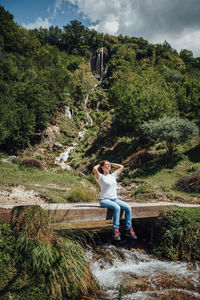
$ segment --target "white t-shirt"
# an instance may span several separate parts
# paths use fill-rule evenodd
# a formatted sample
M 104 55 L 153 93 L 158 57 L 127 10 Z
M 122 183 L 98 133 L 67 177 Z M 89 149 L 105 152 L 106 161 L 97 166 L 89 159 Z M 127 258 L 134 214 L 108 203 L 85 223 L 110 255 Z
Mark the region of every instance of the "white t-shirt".
M 97 180 L 100 186 L 101 191 L 100 195 L 100 199 L 103 199 L 108 198 L 113 199 L 117 198 L 117 180 L 116 182 L 117 174 L 117 170 L 111 174 L 101 174 L 100 172 L 100 176 L 98 180 Z

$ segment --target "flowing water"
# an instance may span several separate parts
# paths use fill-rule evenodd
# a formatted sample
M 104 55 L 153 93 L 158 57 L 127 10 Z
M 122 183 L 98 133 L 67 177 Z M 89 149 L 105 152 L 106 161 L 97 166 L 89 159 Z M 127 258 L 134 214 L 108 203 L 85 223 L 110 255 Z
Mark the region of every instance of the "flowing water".
M 159 260 L 140 249 L 133 249 L 129 250 L 116 248 L 114 245 L 104 245 L 94 250 L 89 250 L 86 254 L 87 258 L 90 263 L 91 269 L 105 294 L 101 299 L 118 299 L 120 286 L 123 291 L 122 300 L 149 300 L 153 299 L 164 300 L 172 299 L 191 300 L 195 300 L 200 299 L 200 263 L 198 262 L 191 263 L 181 262 L 175 262 L 163 260 Z

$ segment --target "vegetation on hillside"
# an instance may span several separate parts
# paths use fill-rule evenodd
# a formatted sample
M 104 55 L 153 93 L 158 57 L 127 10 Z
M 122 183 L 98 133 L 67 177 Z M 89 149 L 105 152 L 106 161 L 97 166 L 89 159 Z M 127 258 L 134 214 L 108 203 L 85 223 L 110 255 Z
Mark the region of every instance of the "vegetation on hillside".
M 17 208 L 13 215 L 11 226 L 5 224 L 0 226 L 0 279 L 0 299 L 71 299 L 80 299 L 84 296 L 89 296 L 94 298 L 99 288 L 95 280 L 92 275 L 87 262 L 84 256 L 84 250 L 80 243 L 71 238 L 60 237 L 52 230 L 48 213 L 43 210 L 39 207 L 35 207 L 19 210 Z
M 128 186 L 130 196 L 139 201 L 161 200 L 200 203 L 200 154 L 198 130 L 200 123 L 200 58 L 195 58 L 190 50 L 182 49 L 179 53 L 166 42 L 154 45 L 141 38 L 125 36 L 115 36 L 99 33 L 86 27 L 76 20 L 72 21 L 61 29 L 52 26 L 48 29 L 43 28 L 28 30 L 15 23 L 11 14 L 0 5 L 0 159 L 12 153 L 17 155 L 12 164 L 0 162 L 0 183 L 4 186 L 21 185 L 38 191 L 50 202 L 68 202 L 93 201 L 97 199 L 95 181 L 91 174 L 92 166 L 102 158 L 125 164 L 125 169 L 120 179 L 123 185 Z M 60 299 L 79 299 L 83 296 L 92 295 L 94 300 L 98 287 L 89 270 L 81 245 L 75 241 L 68 238 L 60 237 L 53 232 L 43 211 L 37 207 L 36 211 L 25 211 L 19 223 L 14 223 L 12 227 L 2 225 L 0 232 L 0 299 Z M 151 233 L 153 249 L 157 255 L 173 259 L 199 259 L 199 210 L 173 210 L 162 216 L 161 226 Z M 71 171 L 61 170 L 55 163 L 55 158 L 76 141 L 75 151 L 70 153 L 68 162 L 74 170 Z M 98 81 L 100 76 L 96 71 L 96 60 L 100 53 L 100 47 L 104 57 L 102 82 Z M 67 118 L 64 114 L 66 106 L 70 108 L 72 119 Z M 86 130 L 83 138 L 78 138 L 78 132 Z
M 79 131 L 85 128 L 87 132 L 82 140 L 78 139 L 75 151 L 69 154 L 70 165 L 75 169 L 90 174 L 92 165 L 100 159 L 105 158 L 125 163 L 126 168 L 122 178 L 124 184 L 128 184 L 133 180 L 146 180 L 148 176 L 153 174 L 159 176 L 160 170 L 177 165 L 178 161 L 189 158 L 179 145 L 186 140 L 187 134 L 189 142 L 182 144 L 190 151 L 194 147 L 198 153 L 198 138 L 192 143 L 191 134 L 197 134 L 200 120 L 199 110 L 200 88 L 200 58 L 194 58 L 191 50 L 183 49 L 179 53 L 170 46 L 166 41 L 162 44 L 152 45 L 142 38 L 118 35 L 118 37 L 102 34 L 87 28 L 79 22 L 75 20 L 64 26 L 63 30 L 52 26 L 48 29 L 41 28 L 32 30 L 27 30 L 14 23 L 12 15 L 0 6 L 0 52 L 0 79 L 1 97 L 0 102 L 1 112 L 0 123 L 0 147 L 6 153 L 17 153 L 21 155 L 21 163 L 33 158 L 38 160 L 38 164 L 52 170 L 56 168 L 54 163 L 55 157 L 61 153 L 63 148 L 54 148 L 54 141 L 61 142 L 63 147 L 71 146 Z M 99 84 L 96 78 L 96 60 L 100 47 L 103 47 L 104 63 L 104 71 L 108 66 L 107 73 L 103 78 L 103 84 Z M 165 123 L 165 132 L 170 132 L 174 136 L 163 137 L 163 120 L 173 120 L 172 124 L 177 124 L 179 118 L 184 122 L 173 131 Z M 69 106 L 74 115 L 71 121 L 63 115 L 66 106 Z M 143 183 L 139 190 L 132 192 L 133 196 L 141 195 L 150 188 L 144 188 Z M 153 128 L 153 124 L 160 124 L 159 138 L 157 131 Z M 143 127 L 148 125 L 148 137 L 144 135 Z M 166 143 L 169 156 L 164 152 L 164 143 Z M 93 125 L 88 122 L 88 114 L 92 117 Z M 73 199 L 77 192 L 73 190 L 70 198 Z M 193 175 L 198 175 L 198 167 L 192 166 L 197 172 Z M 84 102 L 88 96 L 87 108 Z M 186 135 L 186 123 L 189 130 Z M 79 190 L 79 196 L 85 198 Z M 54 136 L 49 138 L 49 131 Z
M 166 212 L 161 215 L 159 224 L 155 225 L 152 229 L 151 238 L 152 238 L 151 243 L 154 253 L 159 257 L 175 260 L 185 260 L 189 261 L 194 260 L 199 261 L 200 257 L 200 208 L 178 208 L 172 209 Z

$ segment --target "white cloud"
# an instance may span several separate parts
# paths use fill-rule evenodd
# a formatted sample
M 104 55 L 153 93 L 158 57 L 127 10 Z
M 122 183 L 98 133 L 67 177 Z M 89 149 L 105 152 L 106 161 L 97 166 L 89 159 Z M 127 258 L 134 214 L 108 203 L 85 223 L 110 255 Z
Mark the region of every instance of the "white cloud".
M 48 19 L 47 18 L 43 19 L 40 17 L 38 17 L 34 23 L 27 23 L 29 24 L 22 23 L 22 26 L 28 29 L 32 29 L 41 27 L 44 28 L 48 28 L 52 25 Z
M 179 51 L 179 50 L 184 48 L 192 50 L 195 56 L 200 56 L 200 17 L 200 0 L 140 0 L 67 0 L 72 4 L 77 6 L 80 13 L 82 13 L 90 22 L 94 24 L 93 28 L 94 28 L 98 31 L 115 35 L 123 34 L 138 37 L 142 37 L 153 43 L 163 43 L 166 39 L 175 48 Z
M 52 18 L 54 18 L 56 15 L 58 10 L 60 10 L 63 4 L 64 0 L 56 0 L 54 6 L 54 10 Z
M 196 57 L 200 57 L 200 30 L 196 30 L 192 31 L 188 30 L 184 30 L 180 36 L 178 36 L 174 39 L 173 39 L 169 36 L 167 40 L 171 45 L 172 47 L 178 51 L 179 51 L 182 49 L 189 49 L 193 51 L 193 55 Z

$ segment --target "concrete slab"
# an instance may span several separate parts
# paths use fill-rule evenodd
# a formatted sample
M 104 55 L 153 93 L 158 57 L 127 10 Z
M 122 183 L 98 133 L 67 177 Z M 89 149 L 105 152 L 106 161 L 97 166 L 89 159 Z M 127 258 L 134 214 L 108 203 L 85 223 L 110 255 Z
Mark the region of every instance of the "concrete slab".
M 39 206 L 46 210 L 50 212 L 53 222 L 58 223 L 64 223 L 71 222 L 69 223 L 86 222 L 103 221 L 112 219 L 112 210 L 101 208 L 98 202 L 94 203 L 62 203 L 40 204 Z M 161 211 L 170 207 L 170 206 L 183 207 L 200 207 L 200 205 L 186 204 L 179 203 L 175 202 L 160 202 L 148 203 L 128 202 L 132 209 L 132 213 L 133 219 L 149 218 L 153 218 L 158 217 Z M 9 223 L 11 219 L 12 213 L 13 208 L 22 205 L 12 205 L 2 204 L 0 207 L 0 223 Z M 124 214 L 121 215 L 122 219 L 124 218 Z M 23 205 L 24 207 L 33 205 Z

